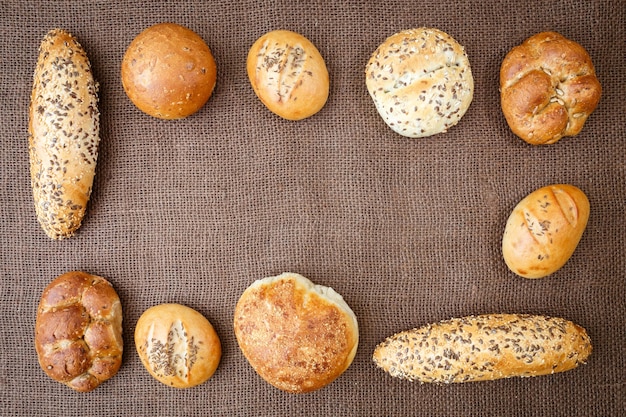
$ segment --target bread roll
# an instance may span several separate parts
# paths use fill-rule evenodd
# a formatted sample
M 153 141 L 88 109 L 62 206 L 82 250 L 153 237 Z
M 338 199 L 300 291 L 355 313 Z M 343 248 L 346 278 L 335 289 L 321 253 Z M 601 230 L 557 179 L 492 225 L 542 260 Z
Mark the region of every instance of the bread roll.
M 444 132 L 458 123 L 469 107 L 473 97 L 474 84 L 469 61 L 463 47 L 448 34 L 434 28 L 417 28 L 396 33 L 385 40 L 373 53 L 366 66 L 366 86 L 379 114 L 390 128 L 401 135 L 414 138 L 429 136 Z
M 511 271 L 525 278 L 542 278 L 555 272 L 567 262 L 574 252 L 581 238 L 586 227 L 590 212 L 589 202 L 585 194 L 578 188 L 572 185 L 564 184 L 556 184 L 541 188 L 531 193 L 517 204 L 508 218 L 502 241 L 502 251 L 505 262 Z
M 256 372 L 266 381 L 275 387 L 291 393 L 305 393 L 322 388 L 337 378 L 350 366 L 357 350 L 359 335 L 356 317 L 340 295 L 331 288 L 316 285 L 301 275 L 290 273 L 255 281 L 243 294 L 236 305 L 234 320 L 235 335 L 242 352 Z
M 586 361 L 592 350 L 590 340 L 585 330 L 568 320 L 541 316 L 510 314 L 493 314 L 458 318 L 399 333 L 388 338 L 375 349 L 373 361 L 392 376 L 413 381 L 433 383 L 453 383 L 490 380 L 517 376 L 524 377 L 552 374 L 569 370 Z
M 134 334 L 136 347 L 140 358 L 144 366 L 153 377 L 162 383 L 177 388 L 189 388 L 204 383 L 213 375 L 219 364 L 221 357 L 221 344 L 217 334 L 208 320 L 200 313 L 188 307 L 178 304 L 161 304 L 147 309 L 138 320 Z
M 85 51 L 72 35 L 61 29 L 53 29 L 45 35 L 39 50 L 39 56 L 36 66 L 30 105 L 29 147 L 31 182 L 37 219 L 47 235 L 55 240 L 72 236 L 81 225 L 92 189 L 98 153 L 99 137 L 99 118 L 97 89 Z
M 172 23 L 160 23 L 145 29 L 130 44 L 122 60 L 121 73 L 123 87 L 130 100 L 141 110 L 151 116 L 163 119 L 177 119 L 186 117 L 196 112 L 208 101 L 216 85 L 217 71 L 215 60 L 210 49 L 200 36 L 188 28 Z
M 555 143 L 564 136 L 572 136 L 579 133 L 588 117 L 597 107 L 601 94 L 601 86 L 595 74 L 595 70 L 589 55 L 581 45 L 554 32 L 542 32 L 531 37 L 511 50 L 504 59 L 501 66 L 500 75 L 501 106 L 508 125 L 515 134 L 527 142 L 534 145 Z
M 305 37 L 297 33 L 284 30 L 276 30 L 261 36 L 250 48 L 247 59 L 247 72 L 254 92 L 267 108 L 274 113 L 288 120 L 299 120 L 310 117 L 320 111 L 326 103 L 329 93 L 329 75 L 323 58 L 317 48 Z
M 84 392 L 93 390 L 102 382 L 114 376 L 120 368 L 123 348 L 122 331 L 122 309 L 118 295 L 108 281 L 101 277 L 78 271 L 72 271 L 59 276 L 45 288 L 38 307 L 35 328 L 35 345 L 40 365 L 47 375 L 77 391 Z

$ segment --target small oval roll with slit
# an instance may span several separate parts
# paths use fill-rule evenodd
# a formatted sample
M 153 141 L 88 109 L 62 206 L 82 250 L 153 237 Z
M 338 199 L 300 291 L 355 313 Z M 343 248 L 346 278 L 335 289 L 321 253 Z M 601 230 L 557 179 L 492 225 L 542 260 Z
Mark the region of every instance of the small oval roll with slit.
M 524 377 L 551 374 L 570 370 L 585 362 L 591 353 L 592 345 L 585 329 L 566 319 L 536 315 L 512 314 L 490 314 L 457 318 L 395 334 L 376 347 L 373 357 L 375 364 L 394 377 L 425 383 L 454 383 L 490 380 L 519 376 Z
M 563 267 L 572 256 L 581 239 L 587 224 L 590 213 L 590 204 L 584 192 L 575 186 L 567 184 L 554 184 L 537 189 L 520 201 L 509 216 L 502 239 L 502 253 L 506 264 L 511 271 L 522 277 L 533 279 L 546 277 Z
M 72 236 L 81 225 L 92 189 L 95 172 L 99 141 L 99 118 L 97 88 L 86 52 L 71 34 L 61 29 L 54 29 L 46 34 L 40 46 L 38 61 L 36 65 L 30 106 L 29 147 L 31 182 L 37 219 L 48 236 L 54 239 L 62 239 Z

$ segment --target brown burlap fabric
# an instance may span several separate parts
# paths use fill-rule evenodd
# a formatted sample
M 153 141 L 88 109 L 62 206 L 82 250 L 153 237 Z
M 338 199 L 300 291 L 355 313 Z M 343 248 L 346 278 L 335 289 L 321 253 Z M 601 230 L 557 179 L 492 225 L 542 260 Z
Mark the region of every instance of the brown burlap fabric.
M 164 1 L 0 2 L 0 113 L 0 333 L 0 414 L 32 416 L 191 416 L 200 415 L 301 416 L 617 416 L 626 414 L 626 227 L 625 106 L 626 64 L 625 6 L 623 1 L 426 1 L 278 1 Z M 370 357 L 376 344 L 395 332 L 453 317 L 490 312 L 538 313 L 565 317 L 587 328 L 595 349 L 587 365 L 561 375 L 445 386 L 421 385 L 393 379 L 375 367 Z M 71 30 L 86 49 L 101 87 L 102 138 L 95 185 L 84 224 L 75 237 L 61 242 L 48 239 L 34 218 L 27 146 L 28 104 L 39 43 L 47 30 L 58 26 Z M 232 328 L 234 306 L 243 290 L 258 278 L 294 271 L 341 293 L 359 318 L 361 341 L 354 363 L 339 379 L 324 389 L 305 395 L 286 394 L 261 381 L 239 351 Z M 392 132 L 378 116 L 364 84 L 364 67 L 372 51 L 389 35 L 404 28 L 433 26 L 452 34 L 467 50 L 475 80 L 474 102 L 460 123 L 445 134 L 423 139 L 406 139 Z M 578 137 L 564 139 L 554 146 L 531 147 L 510 133 L 499 106 L 498 69 L 506 52 L 534 33 L 553 29 L 582 44 L 590 53 L 604 90 L 602 100 Z M 91 393 L 81 394 L 49 379 L 38 366 L 33 340 L 37 304 L 44 286 L 57 275 L 77 268 L 108 278 L 116 288 L 123 302 L 125 350 L 121 372 Z M 159 121 L 140 112 L 128 101 L 120 83 L 120 63 L 127 46 L 142 29 L 161 21 L 173 21 L 197 31 L 213 50 L 218 66 L 218 83 L 212 99 L 197 114 L 180 121 Z M 535 188 L 561 182 L 576 184 L 588 194 L 592 209 L 588 227 L 573 258 L 556 275 L 540 280 L 521 279 L 507 270 L 499 249 L 506 218 L 516 203 Z M 277 27 L 298 31 L 315 43 L 326 60 L 331 76 L 330 98 L 322 111 L 310 119 L 292 123 L 272 115 L 254 95 L 245 72 L 246 51 L 258 36 Z M 179 302 L 199 310 L 213 323 L 223 343 L 223 359 L 213 379 L 190 390 L 173 390 L 152 379 L 141 365 L 133 341 L 134 324 L 145 309 L 162 302 Z

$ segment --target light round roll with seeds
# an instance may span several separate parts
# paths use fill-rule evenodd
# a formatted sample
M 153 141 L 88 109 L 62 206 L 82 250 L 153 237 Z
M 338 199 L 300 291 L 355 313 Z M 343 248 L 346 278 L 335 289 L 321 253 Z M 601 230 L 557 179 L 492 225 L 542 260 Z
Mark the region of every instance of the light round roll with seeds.
M 188 388 L 196 386 L 205 382 L 213 375 L 219 364 L 221 357 L 221 344 L 218 336 L 210 322 L 200 313 L 189 307 L 178 304 L 161 304 L 147 309 L 141 316 L 137 322 L 134 335 L 136 348 L 143 364 L 150 374 L 161 383 L 176 388 Z
M 399 333 L 388 338 L 375 349 L 373 359 L 377 366 L 395 377 L 423 383 L 455 383 L 491 380 L 512 377 L 526 377 L 552 374 L 570 370 L 585 362 L 593 350 L 586 330 L 566 319 L 534 315 L 512 314 L 491 314 L 458 318 Z
M 257 39 L 250 49 L 247 58 L 247 72 L 252 87 L 256 95 L 267 108 L 274 113 L 288 120 L 299 120 L 310 117 L 318 112 L 324 107 L 329 95 L 329 75 L 323 57 L 313 43 L 299 33 L 285 30 L 276 30 L 267 33 Z
M 234 317 L 234 328 L 239 347 L 255 371 L 266 381 L 277 388 L 292 393 L 303 393 L 319 389 L 329 384 L 341 375 L 351 365 L 357 350 L 359 336 L 356 316 L 340 295 L 331 288 L 313 284 L 310 280 L 298 274 L 286 273 L 278 276 L 258 280 L 245 290 L 237 304 Z
M 366 86 L 379 114 L 390 128 L 401 135 L 414 138 L 425 137 L 445 132 L 451 127 L 457 124 L 468 109 L 473 98 L 474 84 L 469 61 L 463 47 L 448 34 L 434 28 L 418 28 L 400 32 L 389 37 L 375 50 L 366 66 Z
M 46 234 L 53 239 L 62 239 L 72 236 L 81 225 L 91 193 L 95 174 L 99 140 L 99 118 L 97 88 L 86 53 L 73 35 L 61 29 L 53 29 L 46 34 L 41 44 L 35 71 L 30 105 L 29 148 L 31 182 L 37 219 Z

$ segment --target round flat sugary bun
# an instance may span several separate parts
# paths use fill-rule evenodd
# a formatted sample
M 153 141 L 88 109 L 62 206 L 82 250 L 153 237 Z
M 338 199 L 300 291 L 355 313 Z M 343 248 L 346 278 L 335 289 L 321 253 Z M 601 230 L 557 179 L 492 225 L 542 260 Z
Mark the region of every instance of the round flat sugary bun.
M 448 34 L 437 29 L 429 28 L 418 28 L 400 32 L 389 37 L 374 52 L 366 66 L 366 86 L 379 114 L 390 128 L 401 135 L 414 138 L 425 137 L 445 132 L 451 127 L 457 124 L 468 109 L 473 98 L 474 84 L 469 61 L 463 47 Z
M 331 288 L 313 284 L 309 279 L 294 273 L 285 274 L 256 281 L 242 294 L 235 309 L 234 326 L 236 337 L 240 348 L 254 370 L 266 381 L 277 388 L 292 393 L 305 393 L 322 388 L 336 379 L 351 365 L 357 350 L 359 336 L 356 316 L 340 295 Z
M 154 117 L 165 119 L 178 119 L 186 117 L 196 112 L 208 101 L 216 85 L 217 69 L 211 50 L 201 37 L 190 29 L 174 23 L 160 23 L 145 29 L 130 44 L 123 58 L 121 69 L 121 76 L 123 87 L 130 100 L 142 111 Z
M 217 368 L 221 358 L 221 344 L 217 334 L 210 323 L 203 315 L 191 308 L 178 304 L 161 304 L 147 309 L 138 320 L 135 331 L 135 344 L 142 363 L 153 377 L 164 384 L 178 388 L 189 388 L 200 384 L 208 380 L 214 373 Z

